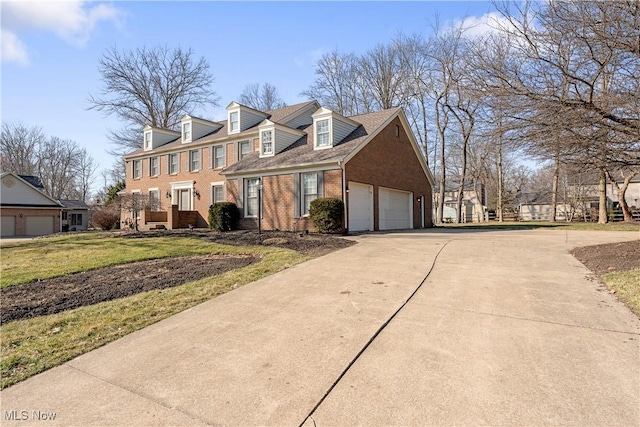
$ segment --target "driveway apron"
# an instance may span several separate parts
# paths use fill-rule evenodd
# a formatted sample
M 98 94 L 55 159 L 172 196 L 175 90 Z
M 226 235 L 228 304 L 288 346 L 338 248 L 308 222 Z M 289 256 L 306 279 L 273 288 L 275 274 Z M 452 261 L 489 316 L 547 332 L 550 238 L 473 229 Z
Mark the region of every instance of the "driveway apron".
M 534 231 L 466 232 L 431 230 L 423 232 L 362 235 L 359 244 L 305 263 L 243 287 L 160 322 L 2 391 L 2 425 L 41 425 L 38 414 L 56 414 L 46 425 L 395 425 L 568 424 L 640 425 L 640 321 L 610 294 L 566 251 L 575 246 L 638 239 L 638 233 Z M 26 413 L 26 420 L 10 420 Z

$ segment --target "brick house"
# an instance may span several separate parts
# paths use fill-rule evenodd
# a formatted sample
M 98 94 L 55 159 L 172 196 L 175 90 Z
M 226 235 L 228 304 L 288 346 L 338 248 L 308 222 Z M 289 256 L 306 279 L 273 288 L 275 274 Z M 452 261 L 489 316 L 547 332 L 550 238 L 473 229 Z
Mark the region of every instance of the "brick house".
M 182 118 L 180 132 L 145 126 L 143 147 L 124 157 L 126 168 L 126 194 L 146 201 L 123 212 L 122 220 L 127 225 L 136 217 L 140 229 L 159 227 L 180 228 L 190 226 L 207 227 L 208 207 L 214 202 L 227 201 L 236 203 L 240 210 L 240 228 L 253 229 L 258 228 L 258 214 L 262 229 L 295 231 L 314 230 L 308 218 L 309 202 L 318 197 L 335 197 L 345 201 L 345 226 L 349 232 L 430 227 L 432 223 L 432 189 L 433 181 L 402 109 L 395 108 L 348 118 L 322 107 L 314 100 L 304 103 L 264 112 L 233 102 L 227 108 L 227 122 L 215 122 L 187 115 Z

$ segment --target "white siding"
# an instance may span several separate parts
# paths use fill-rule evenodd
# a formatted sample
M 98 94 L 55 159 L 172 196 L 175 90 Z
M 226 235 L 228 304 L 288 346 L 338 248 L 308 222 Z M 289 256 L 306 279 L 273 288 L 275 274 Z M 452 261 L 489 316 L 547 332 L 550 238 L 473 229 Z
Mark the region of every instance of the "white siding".
M 53 206 L 56 204 L 53 201 L 39 191 L 10 175 L 7 175 L 2 181 L 1 194 L 2 204 L 35 205 Z M 9 188 L 8 184 L 12 182 L 14 183 Z
M 352 132 L 356 129 L 356 126 L 345 122 L 335 117 L 332 118 L 333 140 L 333 145 L 335 145 L 341 141 Z
M 300 135 L 292 134 L 281 129 L 275 128 L 275 141 L 274 139 L 275 146 L 275 155 L 281 152 L 300 138 Z

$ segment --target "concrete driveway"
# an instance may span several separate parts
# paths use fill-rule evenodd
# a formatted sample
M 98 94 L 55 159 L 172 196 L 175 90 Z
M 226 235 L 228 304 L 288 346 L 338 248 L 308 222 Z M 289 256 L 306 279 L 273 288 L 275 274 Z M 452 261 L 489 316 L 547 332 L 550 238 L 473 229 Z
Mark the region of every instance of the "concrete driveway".
M 44 425 L 37 419 L 47 413 L 47 425 L 391 425 L 640 425 L 640 320 L 612 296 L 566 251 L 576 246 L 639 239 L 639 233 L 541 230 L 527 231 L 431 231 L 365 235 L 355 238 L 360 244 L 308 262 L 236 290 L 124 338 L 14 386 L 2 392 L 2 425 Z

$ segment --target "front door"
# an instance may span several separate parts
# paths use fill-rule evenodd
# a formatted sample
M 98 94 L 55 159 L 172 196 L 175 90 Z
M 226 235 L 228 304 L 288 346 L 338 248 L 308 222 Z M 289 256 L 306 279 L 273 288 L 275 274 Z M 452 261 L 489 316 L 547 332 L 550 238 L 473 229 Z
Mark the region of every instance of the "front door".
M 176 191 L 178 191 L 178 204 L 179 210 L 183 211 L 187 211 L 191 210 L 190 199 L 190 190 L 188 189 L 181 189 Z

